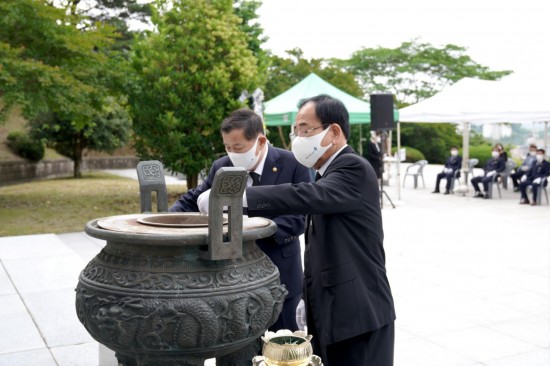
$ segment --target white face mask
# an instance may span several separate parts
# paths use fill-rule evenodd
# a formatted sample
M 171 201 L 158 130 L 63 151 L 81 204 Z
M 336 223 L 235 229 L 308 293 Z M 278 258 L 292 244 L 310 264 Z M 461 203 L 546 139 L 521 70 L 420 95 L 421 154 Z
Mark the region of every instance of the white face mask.
M 536 155 L 536 161 L 540 163 L 541 162 L 544 160 L 544 156 L 542 155 Z
M 376 137 L 376 142 L 379 143 L 381 142 L 381 138 L 380 137 Z
M 493 151 L 492 153 L 492 157 L 497 158 L 498 158 L 500 154 L 496 151 Z
M 247 170 L 249 170 L 255 166 L 258 161 L 261 154 L 255 155 L 259 139 L 258 137 L 253 147 L 249 151 L 242 153 L 237 153 L 229 152 L 227 153 L 231 161 L 235 167 L 241 167 Z
M 450 152 L 452 156 L 457 156 L 458 155 L 458 151 L 456 150 L 451 150 Z
M 529 152 L 529 155 L 534 156 L 536 155 L 536 151 L 534 150 L 533 150 Z
M 292 141 L 292 151 L 297 161 L 303 165 L 309 168 L 313 167 L 319 159 L 332 145 L 332 143 L 326 146 L 321 146 L 321 142 L 330 129 L 330 127 L 323 131 L 323 132 L 313 136 L 309 137 L 302 137 L 296 136 Z

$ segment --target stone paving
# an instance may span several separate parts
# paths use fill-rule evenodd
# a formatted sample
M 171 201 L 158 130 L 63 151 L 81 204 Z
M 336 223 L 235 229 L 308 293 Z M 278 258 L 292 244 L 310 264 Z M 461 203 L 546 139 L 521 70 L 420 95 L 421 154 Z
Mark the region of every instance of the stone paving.
M 473 198 L 471 192 L 465 196 L 432 194 L 436 174 L 442 166 L 429 165 L 424 173 L 427 188 L 412 189 L 412 179 L 408 177 L 399 201 L 395 184 L 385 189 L 398 208 L 392 209 L 387 201 L 383 209 L 388 277 L 392 286 L 397 312 L 395 366 L 550 366 L 550 207 L 543 198 L 543 205 L 534 207 L 519 205 L 519 194 L 503 189 L 502 197 L 489 200 Z M 81 232 L 75 233 L 4 237 L 0 239 L 0 366 L 28 365 L 37 366 L 95 366 L 99 364 L 98 345 L 87 333 L 77 319 L 74 308 L 74 291 L 79 273 L 90 259 L 101 249 L 104 243 Z

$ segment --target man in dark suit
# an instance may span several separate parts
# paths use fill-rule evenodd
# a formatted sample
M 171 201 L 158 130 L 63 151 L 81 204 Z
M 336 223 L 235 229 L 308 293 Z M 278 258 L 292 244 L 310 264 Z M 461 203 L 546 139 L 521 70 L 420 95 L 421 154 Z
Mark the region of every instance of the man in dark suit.
M 367 144 L 367 155 L 366 157 L 369 162 L 373 168 L 376 174 L 378 179 L 382 179 L 382 162 L 383 156 L 381 142 L 381 138 L 379 133 L 375 131 L 371 131 L 371 137 Z
M 488 191 L 489 184 L 492 184 L 495 175 L 497 175 L 505 170 L 506 166 L 505 161 L 501 155 L 500 151 L 495 147 L 492 152 L 492 158 L 487 161 L 484 167 L 484 175 L 475 177 L 470 180 L 475 190 L 474 197 L 483 198 L 487 199 L 490 198 Z M 479 183 L 483 183 L 484 194 L 480 192 Z
M 228 156 L 224 156 L 214 162 L 206 179 L 196 188 L 190 190 L 179 198 L 169 210 L 175 212 L 181 211 L 190 212 L 206 211 L 208 206 L 209 189 L 211 188 L 215 174 L 220 167 L 241 166 L 249 171 L 249 185 L 275 185 L 285 183 L 294 183 L 307 182 L 311 181 L 308 169 L 298 163 L 291 152 L 271 146 L 266 139 L 261 118 L 250 109 L 239 109 L 230 114 L 223 122 L 221 128 L 221 133 Z M 278 319 L 269 329 L 274 331 L 282 329 L 298 330 L 296 319 L 296 309 L 301 297 L 303 282 L 303 275 L 299 237 L 304 231 L 305 222 L 302 214 L 290 214 L 288 215 L 264 215 L 277 224 L 277 231 L 273 236 L 255 241 L 256 243 L 279 269 L 281 281 L 289 292 L 285 301 L 282 312 Z
M 537 193 L 542 183 L 543 178 L 550 176 L 550 163 L 544 159 L 545 155 L 545 149 L 538 149 L 536 156 L 536 162 L 529 171 L 524 177 L 519 185 L 521 196 L 520 204 L 528 204 L 530 203 L 528 199 L 526 190 L 528 186 L 532 186 L 533 196 L 533 200 L 530 205 L 537 205 Z
M 529 151 L 522 163 L 520 167 L 517 169 L 515 173 L 509 174 L 512 181 L 515 192 L 519 191 L 519 183 L 523 176 L 528 174 L 530 170 L 536 163 L 537 147 L 534 143 L 529 146 Z
M 305 271 L 304 297 L 306 306 L 308 332 L 313 335 L 314 353 L 322 357 L 325 366 L 351 365 L 388 366 L 393 364 L 395 310 L 385 267 L 385 255 L 383 245 L 383 230 L 377 177 L 371 165 L 347 145 L 350 131 L 348 112 L 342 102 L 327 95 L 322 95 L 305 100 L 300 103 L 292 140 L 292 151 L 300 163 L 318 170 L 316 183 L 285 184 L 269 187 L 250 187 L 246 189 L 244 200 L 250 216 L 258 216 L 288 214 L 309 214 L 306 226 Z
M 456 146 L 452 146 L 450 150 L 451 155 L 447 160 L 445 164 L 442 172 L 437 175 L 435 190 L 431 193 L 441 193 L 439 188 L 441 179 L 446 179 L 446 189 L 444 194 L 450 194 L 451 184 L 453 178 L 454 178 L 456 171 L 460 169 L 462 164 L 462 157 L 458 153 L 458 149 Z

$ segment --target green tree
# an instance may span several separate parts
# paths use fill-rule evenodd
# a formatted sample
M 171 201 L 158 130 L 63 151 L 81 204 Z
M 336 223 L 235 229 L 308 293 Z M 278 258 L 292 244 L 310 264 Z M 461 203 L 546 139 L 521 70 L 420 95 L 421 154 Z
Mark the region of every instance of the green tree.
M 109 87 L 112 80 L 117 80 L 114 72 L 120 69 L 110 64 L 109 48 L 113 42 L 115 36 L 110 28 L 97 23 L 85 30 L 79 29 L 82 18 L 65 9 L 56 8 L 45 1 L 31 0 L 3 0 L 0 4 L 0 79 L 0 98 L 4 104 L 0 112 L 0 120 L 4 120 L 13 104 L 21 104 L 23 115 L 30 120 L 39 114 L 49 112 L 54 113 L 62 120 L 72 121 L 78 129 L 92 122 L 97 110 L 101 110 L 104 99 L 111 93 Z
M 334 60 L 335 63 L 343 67 L 357 77 L 365 95 L 381 92 L 390 92 L 396 95 L 397 101 L 399 107 L 417 102 L 431 96 L 443 88 L 465 77 L 472 77 L 490 80 L 497 80 L 504 76 L 509 75 L 512 71 L 507 70 L 499 71 L 491 71 L 488 67 L 481 65 L 473 60 L 466 53 L 466 48 L 450 44 L 440 47 L 436 47 L 428 43 L 423 43 L 416 39 L 408 42 L 404 42 L 398 47 L 393 49 L 380 47 L 376 48 L 367 48 L 354 52 L 349 60 Z
M 242 104 L 237 100 L 243 90 L 252 90 L 257 84 L 257 66 L 256 59 L 249 47 L 247 38 L 240 28 L 241 20 L 234 13 L 232 0 L 209 1 L 205 0 L 181 0 L 172 2 L 158 1 L 152 19 L 158 30 L 136 43 L 131 60 L 136 77 L 129 92 L 134 122 L 135 148 L 142 158 L 161 160 L 167 168 L 186 174 L 189 188 L 196 186 L 199 171 L 210 165 L 216 154 L 223 151 L 219 131 L 220 122 L 231 112 Z
M 258 82 L 261 86 L 265 83 L 267 76 L 267 71 L 270 64 L 270 58 L 268 53 L 261 47 L 269 38 L 263 34 L 264 31 L 260 23 L 256 21 L 258 18 L 257 10 L 261 7 L 263 1 L 255 0 L 234 0 L 234 13 L 241 19 L 240 26 L 241 31 L 246 34 L 248 46 L 257 60 L 258 72 Z
M 265 96 L 267 101 L 284 92 L 291 87 L 306 77 L 311 73 L 314 73 L 336 87 L 354 96 L 361 98 L 362 94 L 362 90 L 352 74 L 332 64 L 330 60 L 312 58 L 308 59 L 303 57 L 302 49 L 296 48 L 291 50 L 286 51 L 288 56 L 285 58 L 273 55 L 271 57 L 268 77 L 265 88 Z M 288 136 L 290 130 L 289 126 L 268 127 L 270 142 L 277 146 L 289 149 Z M 352 138 L 357 138 L 358 143 L 358 132 L 359 126 L 352 126 Z
M 147 29 L 150 25 L 150 19 L 152 12 L 151 4 L 152 0 L 147 2 L 136 0 L 96 0 L 92 1 L 80 0 L 59 0 L 57 3 L 62 7 L 66 9 L 71 9 L 70 12 L 86 17 L 82 19 L 81 29 L 86 29 L 93 26 L 98 22 L 112 26 L 116 30 L 118 37 L 112 48 L 124 51 L 129 51 L 131 47 L 135 34 Z
M 125 108 L 113 98 L 107 98 L 101 110 L 97 112 L 91 123 L 87 124 L 82 128 L 76 125 L 73 121 L 63 119 L 55 113 L 43 113 L 29 123 L 31 137 L 35 140 L 43 141 L 49 147 L 53 148 L 59 153 L 71 159 L 74 163 L 73 175 L 76 179 L 81 177 L 81 164 L 84 150 L 88 149 L 112 153 L 115 149 L 125 146 L 130 137 L 131 125 L 129 114 Z

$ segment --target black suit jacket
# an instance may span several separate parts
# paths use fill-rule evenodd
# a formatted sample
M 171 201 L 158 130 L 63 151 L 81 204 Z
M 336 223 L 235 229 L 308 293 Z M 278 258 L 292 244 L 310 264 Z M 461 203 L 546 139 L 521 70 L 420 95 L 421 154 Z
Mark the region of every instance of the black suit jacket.
M 488 172 L 495 170 L 498 173 L 503 172 L 506 168 L 506 164 L 504 159 L 500 157 L 496 158 L 492 158 L 487 161 L 484 167 L 484 175 L 486 176 Z
M 289 292 L 288 297 L 298 296 L 302 293 L 303 276 L 299 235 L 304 234 L 305 220 L 304 216 L 300 214 L 282 215 L 261 215 L 274 221 L 277 225 L 277 232 L 271 237 L 257 240 L 256 243 L 278 268 L 280 273 L 281 281 L 286 287 Z M 268 185 L 276 185 L 284 183 L 290 183 L 311 182 L 310 173 L 306 167 L 298 163 L 291 152 L 281 149 L 269 146 L 259 186 Z M 215 174 L 220 167 L 233 167 L 232 163 L 227 155 L 214 162 L 206 179 L 197 187 L 184 194 L 170 207 L 169 211 L 176 212 L 198 212 L 197 199 L 200 194 L 211 188 Z
M 540 163 L 536 162 L 532 167 L 528 174 L 528 179 L 530 180 L 534 180 L 534 179 L 546 177 L 550 175 L 550 163 L 544 160 Z
M 382 156 L 381 145 L 373 142 L 370 139 L 367 143 L 367 159 L 373 168 L 378 178 L 382 177 L 381 165 L 382 161 Z
M 453 171 L 453 173 L 461 168 L 462 162 L 462 158 L 460 155 L 454 156 L 451 155 L 447 160 L 444 167 L 447 168 L 451 168 Z
M 371 165 L 363 158 L 355 154 L 351 147 L 346 147 L 331 163 L 322 177 L 316 183 L 285 184 L 274 187 L 249 187 L 246 192 L 249 216 L 288 214 L 311 214 L 311 221 L 306 237 L 305 264 L 305 295 L 320 341 L 324 344 L 335 343 L 377 329 L 392 322 L 395 318 L 394 305 L 385 267 L 385 254 L 383 246 L 383 231 L 377 178 Z

